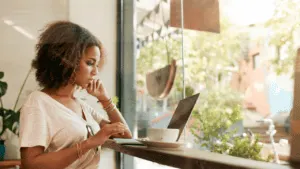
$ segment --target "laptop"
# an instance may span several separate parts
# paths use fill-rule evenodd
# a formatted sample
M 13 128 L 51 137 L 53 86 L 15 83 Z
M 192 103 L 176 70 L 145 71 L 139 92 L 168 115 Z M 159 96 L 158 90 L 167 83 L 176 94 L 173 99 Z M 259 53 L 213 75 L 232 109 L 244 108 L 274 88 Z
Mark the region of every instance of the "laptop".
M 179 129 L 179 133 L 178 137 L 176 141 L 178 141 L 191 115 L 193 109 L 197 101 L 200 94 L 200 93 L 194 95 L 181 100 L 180 100 L 174 113 L 169 123 L 167 128 L 178 129 Z M 114 139 L 118 144 L 127 145 L 144 145 L 134 139 L 126 139 L 114 138 Z
M 179 129 L 179 134 L 177 140 L 178 141 L 191 115 L 193 109 L 197 101 L 200 94 L 200 93 L 194 95 L 181 100 L 180 101 L 175 111 L 167 128 L 178 129 Z

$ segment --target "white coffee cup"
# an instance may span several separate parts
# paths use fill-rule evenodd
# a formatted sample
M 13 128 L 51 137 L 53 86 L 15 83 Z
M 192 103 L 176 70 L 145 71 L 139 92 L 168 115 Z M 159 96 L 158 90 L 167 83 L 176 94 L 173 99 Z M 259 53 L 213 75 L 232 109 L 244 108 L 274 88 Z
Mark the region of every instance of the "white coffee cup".
M 177 138 L 179 134 L 179 129 L 174 129 L 158 128 L 148 128 L 147 131 L 147 136 L 150 141 L 154 141 L 167 142 L 176 142 Z

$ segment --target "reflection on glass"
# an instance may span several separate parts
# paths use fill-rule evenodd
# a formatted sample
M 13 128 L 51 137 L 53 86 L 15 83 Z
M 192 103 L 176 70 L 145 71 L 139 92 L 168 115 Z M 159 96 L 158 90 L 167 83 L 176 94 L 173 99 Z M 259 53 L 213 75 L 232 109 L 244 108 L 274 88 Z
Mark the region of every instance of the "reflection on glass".
M 258 160 L 277 162 L 271 154 L 277 151 L 282 161 L 289 155 L 290 148 L 288 143 L 289 133 L 289 115 L 292 107 L 293 97 L 293 72 L 294 58 L 300 43 L 298 36 L 300 35 L 299 20 L 291 19 L 299 17 L 300 1 L 269 0 L 262 2 L 257 0 L 241 2 L 237 0 L 220 1 L 220 14 L 221 34 L 185 30 L 185 44 L 184 42 L 186 76 L 185 80 L 187 96 L 200 92 L 200 98 L 193 111 L 193 115 L 187 126 L 187 138 L 190 148 L 198 149 Z M 137 25 L 138 29 L 137 35 L 140 46 L 139 55 L 136 62 L 137 88 L 137 104 L 139 136 L 146 136 L 145 127 L 156 127 L 165 128 L 169 122 L 181 97 L 182 87 L 182 74 L 177 72 L 174 86 L 169 97 L 163 100 L 155 100 L 148 95 L 145 86 L 145 77 L 146 73 L 169 63 L 168 56 L 180 61 L 181 56 L 180 49 L 180 37 L 174 28 L 161 24 L 161 29 L 152 28 L 148 33 L 143 25 Z M 276 130 L 271 139 L 269 131 L 269 123 L 262 123 L 261 120 L 272 121 Z M 259 149 L 258 153 L 248 156 L 243 154 L 242 148 Z M 161 23 L 167 19 L 157 12 L 155 23 Z M 161 36 L 155 40 L 148 40 L 153 33 Z M 138 12 L 137 17 L 141 21 L 145 17 Z M 151 12 L 151 10 L 136 6 L 140 10 Z M 178 70 L 182 69 L 182 65 L 178 64 Z M 274 145 L 270 144 L 274 137 Z M 158 3 L 153 3 L 153 9 Z M 164 6 L 167 12 L 169 7 Z

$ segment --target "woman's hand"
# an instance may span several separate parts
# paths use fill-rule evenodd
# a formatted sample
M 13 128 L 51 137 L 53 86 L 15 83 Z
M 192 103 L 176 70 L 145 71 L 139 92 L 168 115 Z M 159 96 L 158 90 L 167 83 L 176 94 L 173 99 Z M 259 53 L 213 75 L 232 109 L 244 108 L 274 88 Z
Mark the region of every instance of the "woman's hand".
M 89 94 L 95 97 L 100 101 L 107 101 L 111 98 L 108 95 L 108 94 L 101 81 L 98 79 L 99 80 L 94 80 L 91 82 L 89 84 L 86 89 Z
M 115 123 L 109 124 L 107 124 L 102 128 L 101 128 L 99 132 L 98 132 L 93 136 L 91 137 L 89 142 L 94 146 L 98 146 L 101 145 L 112 136 L 115 135 L 124 135 L 124 134 L 127 129 L 127 128 L 123 123 L 119 122 Z

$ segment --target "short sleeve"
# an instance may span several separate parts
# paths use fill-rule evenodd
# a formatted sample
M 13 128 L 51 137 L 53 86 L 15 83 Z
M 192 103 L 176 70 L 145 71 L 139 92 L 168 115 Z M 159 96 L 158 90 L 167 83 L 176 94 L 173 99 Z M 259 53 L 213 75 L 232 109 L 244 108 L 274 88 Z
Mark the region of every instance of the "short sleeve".
M 46 150 L 48 147 L 50 143 L 50 135 L 47 123 L 47 118 L 45 112 L 41 109 L 37 107 L 33 106 L 23 106 L 21 110 L 20 119 L 20 147 L 26 147 L 43 146 Z

